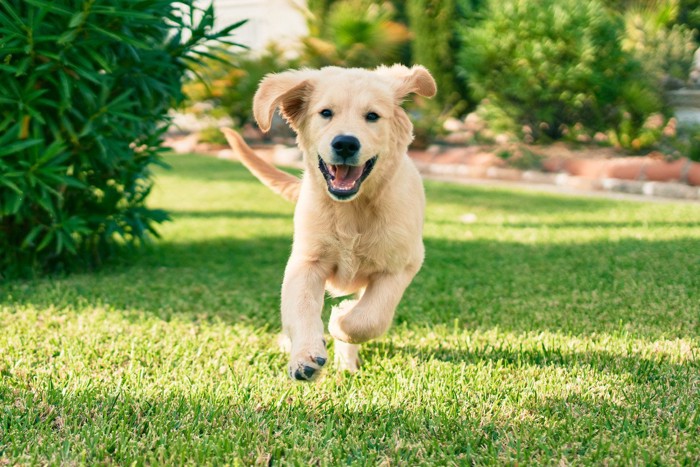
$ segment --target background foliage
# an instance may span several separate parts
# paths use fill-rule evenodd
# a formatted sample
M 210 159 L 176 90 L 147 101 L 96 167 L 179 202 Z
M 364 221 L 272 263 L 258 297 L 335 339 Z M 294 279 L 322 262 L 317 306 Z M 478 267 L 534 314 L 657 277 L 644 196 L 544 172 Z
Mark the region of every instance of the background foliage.
M 0 2 L 0 216 L 0 276 L 8 277 L 43 270 L 57 270 L 100 263 L 117 245 L 136 245 L 155 232 L 155 224 L 168 219 L 164 211 L 145 208 L 144 202 L 152 187 L 149 167 L 160 162 L 161 138 L 168 125 L 167 111 L 185 98 L 180 88 L 186 73 L 206 52 L 196 48 L 211 39 L 224 43 L 238 24 L 213 33 L 214 8 L 196 9 L 192 1 L 178 2 L 167 0 L 63 0 L 48 2 L 37 0 L 15 0 Z
M 406 3 L 408 18 L 413 38 L 411 44 L 412 60 L 431 70 L 440 91 L 434 100 L 447 114 L 454 114 L 465 110 L 472 102 L 462 76 L 457 75 L 457 59 L 461 44 L 458 28 L 455 27 L 458 22 L 463 25 L 473 25 L 476 21 L 476 15 L 484 0 L 414 0 Z
M 641 63 L 645 73 L 656 81 L 655 85 L 665 88 L 682 87 L 688 77 L 692 62 L 694 52 L 697 46 L 694 40 L 694 31 L 684 24 L 674 22 L 678 15 L 679 7 L 672 2 L 659 2 L 659 5 L 633 6 L 624 12 L 626 31 L 622 42 L 625 49 L 631 52 L 636 59 Z
M 624 34 L 624 24 L 621 17 L 610 14 L 603 4 L 595 0 L 584 2 L 570 0 L 534 2 L 529 0 L 491 0 L 485 19 L 476 27 L 465 31 L 460 63 L 468 77 L 470 86 L 477 99 L 489 98 L 489 105 L 499 106 L 519 125 L 527 125 L 536 137 L 561 138 L 569 127 L 579 124 L 594 132 L 618 128 L 627 114 L 635 129 L 642 126 L 647 116 L 662 109 L 661 97 L 636 59 L 624 50 L 618 38 Z
M 392 63 L 398 61 L 401 55 L 403 45 L 408 42 L 411 36 L 406 26 L 394 20 L 398 12 L 391 2 L 377 2 L 369 0 L 346 0 L 334 2 L 314 2 L 310 6 L 316 9 L 317 14 L 312 14 L 309 20 L 310 35 L 303 40 L 302 58 L 305 63 L 313 68 L 333 65 L 351 67 L 363 67 L 370 68 L 386 63 Z
M 670 153 L 678 154 L 677 134 L 664 91 L 686 85 L 696 47 L 695 28 L 700 22 L 700 2 L 693 0 L 594 0 L 581 2 L 521 0 L 415 0 L 403 1 L 333 0 L 310 0 L 307 7 L 309 33 L 298 50 L 298 61 L 286 65 L 318 67 L 330 65 L 371 67 L 388 62 L 425 65 L 433 74 L 440 89 L 435 99 L 407 104 L 414 118 L 417 144 L 428 144 L 444 131 L 443 124 L 448 117 L 463 117 L 472 111 L 487 117 L 488 134 L 523 138 L 530 142 L 546 142 L 559 139 L 612 145 L 632 151 L 673 148 Z M 249 122 L 248 106 L 256 88 L 234 70 L 228 80 L 229 84 L 210 97 L 238 122 Z M 280 69 L 280 63 L 271 63 L 269 53 L 257 58 L 248 56 L 245 68 L 255 70 L 249 78 Z
M 228 50 L 220 51 L 215 58 L 205 58 L 197 69 L 197 78 L 189 81 L 184 89 L 191 103 L 207 101 L 214 105 L 215 113 L 226 115 L 232 119 L 234 125 L 239 128 L 248 123 L 254 123 L 252 108 L 252 99 L 262 78 L 269 73 L 280 72 L 288 69 L 297 67 L 300 62 L 296 59 L 288 58 L 280 48 L 272 45 L 263 54 L 239 53 Z M 217 127 L 216 134 L 222 134 Z

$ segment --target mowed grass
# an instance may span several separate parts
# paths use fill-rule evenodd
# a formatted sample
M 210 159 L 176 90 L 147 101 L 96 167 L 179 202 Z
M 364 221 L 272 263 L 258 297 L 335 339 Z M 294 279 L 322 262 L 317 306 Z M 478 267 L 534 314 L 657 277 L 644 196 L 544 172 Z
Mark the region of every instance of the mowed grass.
M 340 374 L 330 363 L 321 381 L 309 384 L 291 382 L 286 375 L 286 356 L 277 349 L 279 287 L 291 244 L 293 206 L 272 194 L 237 164 L 194 156 L 169 156 L 172 171 L 160 171 L 151 205 L 171 210 L 174 221 L 162 227 L 163 240 L 122 264 L 112 264 L 97 273 L 0 285 L 0 464 L 388 464 L 649 464 L 698 464 L 700 457 L 700 205 L 676 203 L 637 203 L 427 182 L 426 263 L 401 302 L 392 330 L 383 338 L 363 347 L 364 368 L 356 375 Z

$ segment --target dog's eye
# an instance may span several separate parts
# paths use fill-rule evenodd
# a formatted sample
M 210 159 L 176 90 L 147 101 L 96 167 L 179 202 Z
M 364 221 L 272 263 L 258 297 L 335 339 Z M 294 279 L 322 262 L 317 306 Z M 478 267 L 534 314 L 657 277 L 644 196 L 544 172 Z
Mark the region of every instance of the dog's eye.
M 365 117 L 367 121 L 373 122 L 377 121 L 380 117 L 377 113 L 373 112 L 368 112 Z
M 332 110 L 328 109 L 324 109 L 320 111 L 320 114 L 322 117 L 327 119 L 332 117 L 333 115 L 333 114 Z

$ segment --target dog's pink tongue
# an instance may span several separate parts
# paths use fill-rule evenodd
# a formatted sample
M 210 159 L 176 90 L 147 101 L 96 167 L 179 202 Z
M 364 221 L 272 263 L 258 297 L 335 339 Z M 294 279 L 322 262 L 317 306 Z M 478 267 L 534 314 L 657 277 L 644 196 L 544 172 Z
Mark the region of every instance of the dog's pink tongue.
M 335 178 L 333 181 L 333 186 L 342 189 L 349 189 L 353 187 L 355 183 L 360 177 L 362 174 L 362 166 L 336 165 Z

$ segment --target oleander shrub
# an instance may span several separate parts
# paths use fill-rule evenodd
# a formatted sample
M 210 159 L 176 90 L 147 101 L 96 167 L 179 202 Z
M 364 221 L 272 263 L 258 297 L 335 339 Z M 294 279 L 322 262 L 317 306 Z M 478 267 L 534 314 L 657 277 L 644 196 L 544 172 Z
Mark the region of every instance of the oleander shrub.
M 0 253 L 0 274 L 3 278 L 97 265 L 122 246 L 137 246 L 156 233 L 156 225 L 168 218 L 164 211 L 148 208 L 145 202 L 152 188 L 151 167 L 160 163 L 161 142 L 168 125 L 168 110 L 183 101 L 182 82 L 192 65 L 209 52 L 199 46 L 212 41 L 225 46 L 236 25 L 213 32 L 214 8 L 196 8 L 193 1 L 149 0 L 7 0 L 0 3 Z
M 463 41 L 459 62 L 476 100 L 488 99 L 489 105 L 499 107 L 518 127 L 530 129 L 532 138 L 539 141 L 565 138 L 573 126 L 590 135 L 600 132 L 618 132 L 620 125 L 624 126 L 625 137 L 616 139 L 621 145 L 631 147 L 648 116 L 663 110 L 661 90 L 654 86 L 653 78 L 647 76 L 638 60 L 621 45 L 626 28 L 622 16 L 612 11 L 599 1 L 559 0 L 491 0 L 487 5 L 483 21 L 463 31 Z

